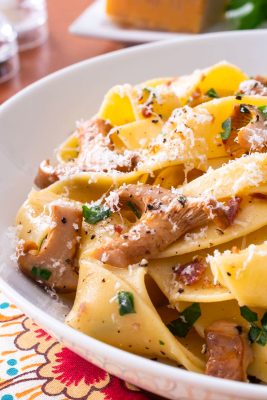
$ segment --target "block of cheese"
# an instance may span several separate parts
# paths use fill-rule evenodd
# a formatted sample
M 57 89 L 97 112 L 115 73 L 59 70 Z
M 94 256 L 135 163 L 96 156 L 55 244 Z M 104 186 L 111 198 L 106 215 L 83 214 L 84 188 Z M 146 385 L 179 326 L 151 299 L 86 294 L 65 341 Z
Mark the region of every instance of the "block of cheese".
M 106 0 L 106 13 L 116 22 L 128 26 L 139 28 L 163 30 L 177 32 L 184 32 L 197 33 L 202 31 L 209 26 L 221 19 L 223 14 L 225 4 L 226 0 Z

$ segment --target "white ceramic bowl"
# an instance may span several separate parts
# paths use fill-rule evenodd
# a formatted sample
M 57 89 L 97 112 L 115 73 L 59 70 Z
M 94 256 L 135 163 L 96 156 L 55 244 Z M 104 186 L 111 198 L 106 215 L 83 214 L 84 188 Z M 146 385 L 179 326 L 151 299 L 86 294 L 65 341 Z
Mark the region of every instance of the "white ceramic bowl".
M 96 112 L 105 93 L 112 85 L 125 82 L 134 83 L 156 77 L 184 74 L 222 60 L 233 62 L 250 74 L 256 73 L 267 74 L 267 31 L 254 31 L 204 35 L 190 39 L 152 44 L 133 48 L 116 52 L 74 65 L 45 78 L 27 88 L 2 105 L 0 111 L 0 233 L 3 234 L 12 223 L 17 210 L 29 192 L 39 161 L 50 156 L 52 150 L 74 129 L 76 120 L 89 117 Z M 220 400 L 267 399 L 267 387 L 256 385 L 222 380 L 186 371 L 154 362 L 109 346 L 82 334 L 63 324 L 64 315 L 62 311 L 50 297 L 19 273 L 10 261 L 8 254 L 9 239 L 1 246 L 0 277 L 0 288 L 31 317 L 59 340 L 84 357 L 100 367 L 138 386 L 171 399 L 182 400 Z

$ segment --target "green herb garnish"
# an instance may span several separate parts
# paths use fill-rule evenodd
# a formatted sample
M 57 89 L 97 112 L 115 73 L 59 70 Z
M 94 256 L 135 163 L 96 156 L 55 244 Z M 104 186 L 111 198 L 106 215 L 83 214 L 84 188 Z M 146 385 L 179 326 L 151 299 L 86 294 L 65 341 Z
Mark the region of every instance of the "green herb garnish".
M 249 338 L 252 343 L 257 341 L 257 339 L 260 335 L 261 333 L 261 329 L 259 327 L 255 326 L 251 326 L 250 330 L 249 331 Z
M 185 337 L 193 326 L 193 325 L 201 315 L 201 311 L 200 307 L 198 303 L 193 303 L 193 304 L 185 309 L 176 320 L 174 320 L 169 324 L 167 326 L 168 328 L 173 334 L 174 335 L 178 337 Z
M 256 312 L 254 312 L 251 310 L 246 306 L 241 306 L 240 309 L 241 316 L 249 322 L 252 323 L 258 321 L 258 316 Z
M 152 97 L 155 98 L 156 98 L 156 94 L 153 88 L 145 87 L 141 90 L 143 90 L 143 93 L 148 95 L 149 97 L 152 93 Z
M 214 88 L 211 88 L 204 94 L 211 98 L 219 98 L 218 94 L 217 93 Z
M 150 94 L 151 90 L 150 88 L 146 87 L 145 86 L 142 90 L 147 93 Z
M 223 132 L 220 133 L 222 140 L 227 140 L 229 137 L 231 133 L 232 123 L 231 117 L 228 117 L 222 124 L 222 126 Z
M 85 205 L 83 205 L 82 208 L 83 212 L 83 216 L 86 222 L 93 225 L 107 218 L 111 215 L 111 210 L 100 205 L 97 205 L 89 207 Z
M 187 202 L 187 197 L 183 195 L 179 195 L 178 198 L 178 202 L 184 207 Z
M 263 316 L 261 320 L 262 327 L 267 331 L 267 311 Z
M 135 204 L 130 201 L 129 200 L 126 204 L 132 211 L 139 220 L 141 218 L 141 214 L 137 207 L 136 208 Z
M 52 272 L 44 268 L 36 267 L 38 266 L 33 266 L 31 272 L 34 277 L 41 280 L 48 280 L 52 274 Z
M 122 316 L 136 312 L 134 306 L 134 297 L 132 293 L 130 292 L 124 291 L 122 291 L 118 293 L 119 313 Z
M 256 342 L 260 345 L 263 346 L 265 346 L 267 342 L 267 333 L 266 329 L 262 329 L 261 332 L 261 333 Z
M 248 334 L 249 338 L 252 343 L 256 342 L 258 344 L 264 347 L 267 343 L 267 312 L 264 314 L 260 322 L 261 322 L 261 327 L 257 324 L 255 323 L 259 321 L 258 315 L 257 313 L 251 310 L 246 306 L 242 306 L 244 307 L 240 307 L 240 312 L 242 317 L 249 322 L 251 326 L 250 327 Z
M 259 106 L 258 109 L 263 115 L 266 120 L 267 118 L 267 106 L 265 105 L 263 106 Z
M 161 340 L 159 340 L 159 344 L 161 345 L 165 345 L 165 342 Z

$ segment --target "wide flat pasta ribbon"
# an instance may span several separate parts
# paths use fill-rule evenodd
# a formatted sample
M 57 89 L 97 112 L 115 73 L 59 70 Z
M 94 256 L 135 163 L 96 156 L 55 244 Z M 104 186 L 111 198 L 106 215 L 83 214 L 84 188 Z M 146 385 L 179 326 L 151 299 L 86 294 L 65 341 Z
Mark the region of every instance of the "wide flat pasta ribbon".
M 144 280 L 146 272 L 144 268 L 138 268 L 131 271 L 114 268 L 90 258 L 84 253 L 80 261 L 80 272 L 78 288 L 74 305 L 66 321 L 72 327 L 100 340 L 125 350 L 152 357 L 168 358 L 176 361 L 192 371 L 203 371 L 203 361 L 193 354 L 175 338 L 161 320 L 147 293 Z M 118 292 L 132 293 L 134 304 L 134 312 L 122 316 L 119 312 Z
M 246 249 L 232 252 L 229 250 L 221 254 L 214 253 L 216 255 L 209 257 L 209 260 L 213 274 L 217 278 L 219 282 L 229 289 L 238 302 L 240 306 L 245 305 L 253 307 L 258 307 L 267 308 L 267 293 L 266 289 L 267 285 L 267 242 L 260 245 L 250 244 Z

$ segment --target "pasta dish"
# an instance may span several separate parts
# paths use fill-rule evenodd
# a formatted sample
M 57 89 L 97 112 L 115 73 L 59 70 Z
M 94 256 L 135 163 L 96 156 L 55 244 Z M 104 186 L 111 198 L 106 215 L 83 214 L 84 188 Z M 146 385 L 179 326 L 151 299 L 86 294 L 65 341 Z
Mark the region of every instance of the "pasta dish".
M 18 212 L 16 220 L 18 240 L 16 256 L 20 270 L 42 287 L 63 296 L 73 296 L 73 305 L 66 319 L 66 324 L 97 339 L 122 349 L 156 360 L 168 362 L 191 371 L 238 381 L 267 382 L 267 127 L 267 78 L 260 76 L 249 77 L 236 66 L 222 62 L 203 70 L 197 70 L 190 75 L 155 79 L 136 85 L 116 85 L 106 94 L 97 114 L 88 120 L 78 122 L 75 130 L 57 150 L 56 160 L 42 160 L 36 175 L 34 188 Z

